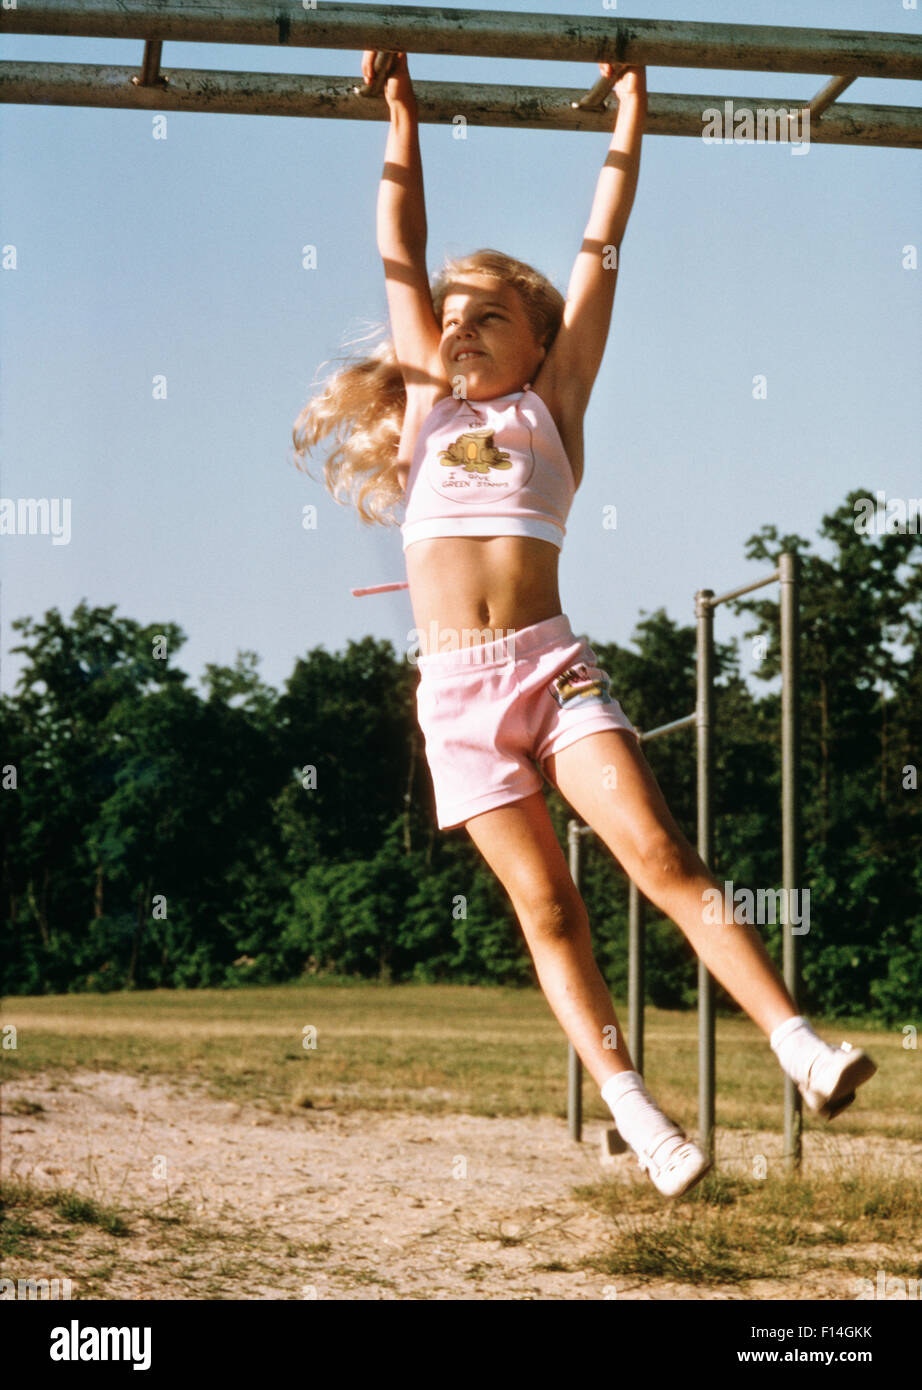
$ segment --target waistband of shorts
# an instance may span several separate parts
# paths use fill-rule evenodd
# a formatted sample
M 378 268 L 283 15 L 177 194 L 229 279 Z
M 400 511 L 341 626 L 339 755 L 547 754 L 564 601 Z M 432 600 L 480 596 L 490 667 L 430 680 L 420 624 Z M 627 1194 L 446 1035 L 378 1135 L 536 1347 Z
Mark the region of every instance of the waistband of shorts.
M 567 615 L 562 613 L 543 621 L 520 629 L 466 629 L 456 632 L 450 629 L 444 629 L 439 639 L 440 647 L 447 644 L 447 648 L 417 656 L 416 661 L 422 674 L 441 674 L 514 661 L 556 646 L 573 644 L 578 641 Z M 479 640 L 480 636 L 489 631 L 498 633 L 493 639 L 485 642 Z

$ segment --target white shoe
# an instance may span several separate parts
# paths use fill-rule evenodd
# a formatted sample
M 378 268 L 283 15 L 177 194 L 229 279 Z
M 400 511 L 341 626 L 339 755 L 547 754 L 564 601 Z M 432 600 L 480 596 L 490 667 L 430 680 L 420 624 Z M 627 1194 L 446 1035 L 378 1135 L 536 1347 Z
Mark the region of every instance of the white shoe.
M 811 1065 L 805 1083 L 798 1083 L 798 1087 L 808 1107 L 829 1121 L 854 1101 L 857 1087 L 871 1078 L 877 1070 L 877 1066 L 867 1054 L 844 1041 L 839 1049 L 830 1049 L 819 1055 Z
M 683 1131 L 677 1128 L 672 1133 L 655 1140 L 651 1148 L 636 1151 L 640 1167 L 647 1172 L 657 1189 L 665 1196 L 678 1196 L 689 1190 L 712 1168 L 712 1161 L 696 1144 L 688 1140 Z

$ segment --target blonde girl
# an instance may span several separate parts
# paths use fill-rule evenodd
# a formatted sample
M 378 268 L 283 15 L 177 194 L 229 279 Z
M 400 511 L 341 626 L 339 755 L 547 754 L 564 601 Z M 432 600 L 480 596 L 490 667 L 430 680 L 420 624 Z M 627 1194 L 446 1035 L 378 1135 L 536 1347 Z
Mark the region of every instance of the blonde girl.
M 710 1158 L 656 1105 L 636 1070 L 594 956 L 586 908 L 572 880 L 541 791 L 545 778 L 601 839 L 644 895 L 679 926 L 709 971 L 753 1019 L 813 1110 L 831 1119 L 877 1068 L 861 1051 L 827 1046 L 798 1011 L 756 932 L 747 924 L 703 920 L 718 884 L 674 821 L 638 741 L 590 647 L 575 636 L 558 596 L 558 560 L 570 506 L 583 475 L 583 419 L 607 343 L 621 247 L 636 190 L 646 109 L 645 70 L 599 65 L 619 98 L 616 123 L 564 300 L 542 274 L 507 254 L 485 250 L 447 263 L 430 285 L 426 264 L 427 235 L 416 104 L 404 53 L 398 54 L 385 87 L 390 123 L 377 215 L 377 243 L 383 260 L 393 342 L 336 374 L 296 421 L 295 444 L 300 456 L 329 433 L 337 438 L 324 468 L 333 495 L 353 501 L 365 521 L 390 521 L 399 504 L 410 597 L 420 644 L 417 707 L 442 830 L 463 825 L 510 897 L 549 1005 L 597 1085 L 620 1133 L 661 1194 L 675 1196 L 701 1180 Z M 375 53 L 363 55 L 363 76 L 371 81 Z

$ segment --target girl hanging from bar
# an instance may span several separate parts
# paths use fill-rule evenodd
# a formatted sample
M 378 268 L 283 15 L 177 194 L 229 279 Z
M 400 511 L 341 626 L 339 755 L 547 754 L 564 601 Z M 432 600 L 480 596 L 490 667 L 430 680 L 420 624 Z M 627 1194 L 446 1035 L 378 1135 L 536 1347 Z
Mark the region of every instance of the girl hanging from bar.
M 337 498 L 351 500 L 367 522 L 388 522 L 403 507 L 402 539 L 420 654 L 417 704 L 440 829 L 463 827 L 508 892 L 548 1003 L 595 1081 L 621 1135 L 661 1194 L 677 1196 L 702 1178 L 712 1159 L 654 1102 L 638 1073 L 594 957 L 588 916 L 553 828 L 542 789 L 546 780 L 596 833 L 648 900 L 678 924 L 709 971 L 753 1019 L 813 1110 L 830 1118 L 849 1104 L 876 1067 L 861 1051 L 827 1046 L 798 1011 L 754 928 L 713 907 L 723 891 L 671 815 L 637 738 L 590 646 L 575 635 L 558 595 L 558 560 L 570 508 L 583 476 L 583 420 L 606 347 L 625 232 L 635 196 L 647 105 L 644 69 L 599 65 L 618 97 L 617 117 L 565 298 L 543 274 L 511 255 L 487 249 L 447 261 L 430 282 L 426 261 L 427 232 L 416 105 L 405 54 L 399 53 L 384 86 L 391 119 L 376 217 L 378 247 L 383 260 L 392 337 L 362 359 L 336 372 L 298 418 L 293 436 L 300 456 L 331 433 L 336 441 L 324 464 L 327 484 Z M 363 77 L 371 81 L 375 53 L 363 54 Z

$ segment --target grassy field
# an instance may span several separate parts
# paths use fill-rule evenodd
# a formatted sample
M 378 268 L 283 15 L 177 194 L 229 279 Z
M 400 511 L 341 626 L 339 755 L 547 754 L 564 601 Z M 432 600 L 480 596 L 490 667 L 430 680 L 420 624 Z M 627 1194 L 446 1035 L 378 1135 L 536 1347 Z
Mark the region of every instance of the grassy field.
M 0 1051 L 0 1079 L 86 1068 L 202 1081 L 217 1098 L 257 1100 L 277 1110 L 294 1104 L 334 1105 L 339 1109 L 386 1109 L 491 1115 L 566 1114 L 566 1039 L 539 991 L 448 986 L 322 982 L 265 988 L 21 998 L 7 1000 L 2 1021 L 17 1028 L 17 1048 Z M 922 1140 L 920 1051 L 903 1049 L 903 1033 L 813 1021 L 819 1032 L 834 1044 L 844 1037 L 871 1050 L 881 1070 L 872 1083 L 873 1105 L 856 1106 L 837 1120 L 836 1131 Z M 717 1125 L 781 1131 L 783 1078 L 765 1039 L 748 1019 L 728 1016 L 717 1023 Z M 693 1125 L 697 1099 L 697 1015 L 649 1008 L 646 1013 L 645 1081 L 660 1104 Z M 588 1119 L 609 1117 L 595 1086 L 587 1077 L 583 1110 Z M 622 1026 L 627 1026 L 627 1007 L 617 1003 Z
M 0 1052 L 3 1080 L 66 1087 L 73 1072 L 96 1071 L 166 1079 L 181 1092 L 184 1082 L 202 1083 L 212 1097 L 257 1105 L 270 1119 L 306 1110 L 513 1117 L 566 1116 L 566 1039 L 538 991 L 441 986 L 392 986 L 326 981 L 246 990 L 63 996 L 7 1000 L 2 1024 L 15 1026 L 15 1045 Z M 877 1271 L 910 1279 L 922 1278 L 922 1182 L 916 1173 L 888 1172 L 867 1153 L 886 1153 L 886 1141 L 922 1142 L 920 1052 L 903 1047 L 903 1033 L 812 1020 L 820 1033 L 834 1044 L 844 1037 L 870 1051 L 881 1069 L 858 1103 L 834 1122 L 840 1159 L 830 1169 L 797 1176 L 717 1171 L 679 1203 L 665 1204 L 649 1184 L 625 1187 L 604 1177 L 569 1192 L 609 1222 L 612 1240 L 580 1261 L 602 1279 L 676 1280 L 696 1285 L 746 1288 L 749 1280 L 795 1280 L 823 1263 L 873 1280 Z M 182 1207 L 144 1211 L 16 1178 L 5 1182 L 4 1256 L 15 1263 L 89 1241 L 99 1258 L 82 1296 L 105 1297 L 139 1222 L 173 1274 L 210 1244 L 222 1276 L 190 1297 L 236 1297 L 233 1271 L 264 1259 L 267 1268 L 292 1269 L 292 1242 L 264 1228 L 210 1226 Z M 717 1021 L 717 1130 L 782 1133 L 783 1080 L 768 1044 L 748 1020 L 730 1016 Z M 663 1108 L 694 1132 L 697 1106 L 696 1015 L 648 1009 L 645 1080 Z M 583 1088 L 586 1121 L 610 1119 L 590 1078 Z M 28 1117 L 33 1102 L 20 1094 L 3 1112 Z M 808 1116 L 806 1130 L 826 1128 Z

